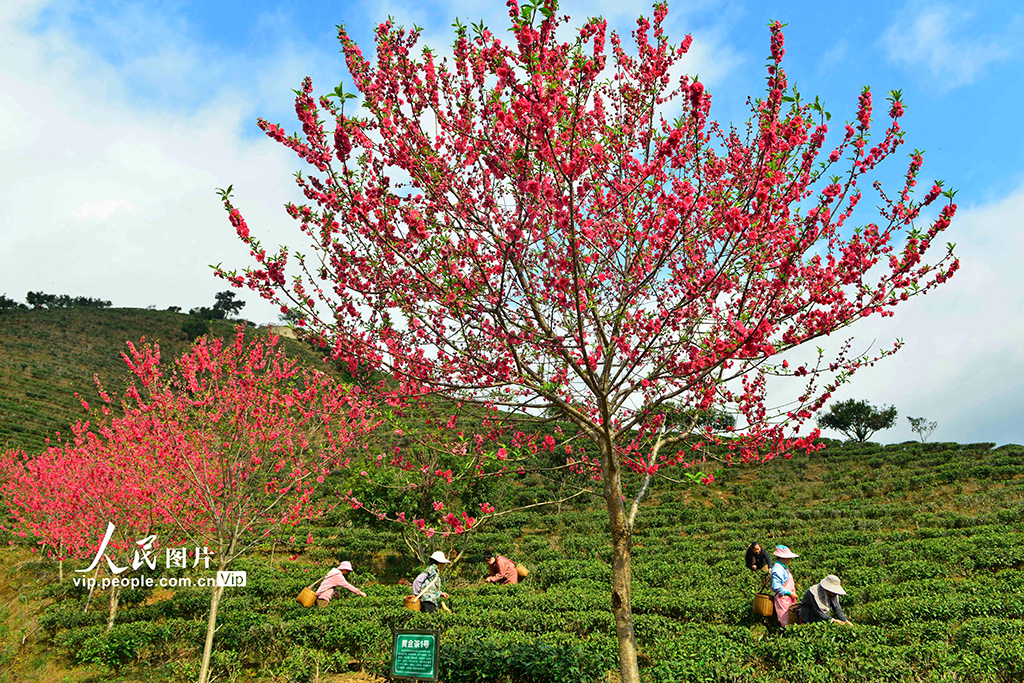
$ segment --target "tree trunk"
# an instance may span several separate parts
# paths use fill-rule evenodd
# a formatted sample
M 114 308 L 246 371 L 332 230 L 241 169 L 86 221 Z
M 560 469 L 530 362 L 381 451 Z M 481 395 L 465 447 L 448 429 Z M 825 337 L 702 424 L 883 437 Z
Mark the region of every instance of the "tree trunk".
M 97 567 L 92 578 L 92 582 L 90 586 L 88 596 L 84 606 L 83 613 L 87 612 L 94 594 L 96 584 L 99 571 L 99 565 Z
M 111 585 L 111 590 L 109 606 L 109 613 L 106 631 L 109 631 L 113 628 L 117 609 L 119 603 L 120 587 Z
M 612 447 L 610 443 L 601 445 L 606 452 L 604 460 L 605 498 L 609 516 L 613 548 L 612 583 L 612 607 L 618 641 L 620 677 L 622 683 L 639 683 L 636 642 L 632 614 L 631 591 L 631 552 L 632 538 L 622 497 L 622 489 L 620 473 L 614 458 Z
M 198 683 L 208 683 L 210 674 L 209 667 L 212 651 L 213 640 L 216 627 L 216 620 L 219 604 L 224 590 L 224 586 L 214 588 L 211 599 L 207 630 L 202 659 L 201 668 Z

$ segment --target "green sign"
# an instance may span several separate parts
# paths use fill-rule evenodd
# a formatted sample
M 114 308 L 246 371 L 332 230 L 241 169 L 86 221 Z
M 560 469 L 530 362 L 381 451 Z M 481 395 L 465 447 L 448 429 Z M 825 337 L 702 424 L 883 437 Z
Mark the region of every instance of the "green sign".
M 435 630 L 395 630 L 394 635 L 391 674 L 392 678 L 402 678 L 420 680 L 437 681 L 437 661 L 439 632 Z

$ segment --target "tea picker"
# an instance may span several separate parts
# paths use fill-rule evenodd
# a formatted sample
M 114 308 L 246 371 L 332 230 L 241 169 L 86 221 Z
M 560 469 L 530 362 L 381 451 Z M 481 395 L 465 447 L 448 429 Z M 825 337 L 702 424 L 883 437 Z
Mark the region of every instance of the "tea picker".
M 790 626 L 791 620 L 790 608 L 799 603 L 796 594 L 796 584 L 788 567 L 789 560 L 800 557 L 785 545 L 777 545 L 773 551 L 776 561 L 771 571 L 771 587 L 774 594 L 774 604 L 775 612 L 782 627 Z
M 489 574 L 485 581 L 489 583 L 506 584 L 516 584 L 528 574 L 528 570 L 524 567 L 501 555 L 495 555 L 488 550 L 483 556 L 488 566 Z
M 810 587 L 803 596 L 799 606 L 800 623 L 813 623 L 821 621 L 826 621 L 833 624 L 848 625 L 853 625 L 844 613 L 839 602 L 839 595 L 845 595 L 846 591 L 842 588 L 840 580 L 836 575 L 828 575 L 817 584 Z
M 430 557 L 430 564 L 426 570 L 418 575 L 413 583 L 413 600 L 405 599 L 406 606 L 412 609 L 417 609 L 411 605 L 416 602 L 420 611 L 427 613 L 432 613 L 436 611 L 437 605 L 442 597 L 447 598 L 448 594 L 443 592 L 440 587 L 440 581 L 439 566 L 451 564 L 442 551 L 436 551 Z

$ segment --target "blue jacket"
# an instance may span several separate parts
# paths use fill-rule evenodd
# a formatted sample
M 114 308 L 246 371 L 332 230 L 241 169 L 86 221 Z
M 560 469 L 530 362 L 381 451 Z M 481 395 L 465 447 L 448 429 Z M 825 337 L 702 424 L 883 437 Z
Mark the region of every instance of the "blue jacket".
M 790 573 L 786 566 L 780 562 L 776 562 L 771 570 L 772 590 L 778 595 L 783 595 L 785 590 L 784 587 L 785 582 L 790 578 Z

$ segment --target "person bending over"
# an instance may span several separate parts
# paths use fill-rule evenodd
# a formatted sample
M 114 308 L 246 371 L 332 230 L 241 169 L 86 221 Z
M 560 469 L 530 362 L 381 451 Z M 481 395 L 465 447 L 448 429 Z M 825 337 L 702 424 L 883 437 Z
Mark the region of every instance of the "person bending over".
M 812 623 L 826 621 L 836 624 L 852 625 L 842 610 L 838 596 L 846 594 L 838 577 L 834 575 L 828 575 L 821 582 L 810 587 L 804 594 L 800 603 L 799 611 L 801 623 Z
M 765 548 L 759 543 L 755 541 L 747 548 L 745 556 L 745 564 L 748 569 L 752 571 L 768 571 L 771 563 L 769 556 Z
M 336 567 L 330 570 L 321 583 L 316 594 L 317 599 L 315 603 L 319 606 L 326 606 L 334 596 L 336 588 L 343 588 L 361 597 L 366 597 L 367 594 L 347 581 L 347 576 L 353 569 L 351 563 L 347 561 L 343 561 Z
M 518 584 L 519 576 L 514 562 L 508 558 L 500 555 L 495 555 L 489 551 L 485 553 L 484 558 L 488 565 L 489 575 L 484 581 L 501 584 Z

